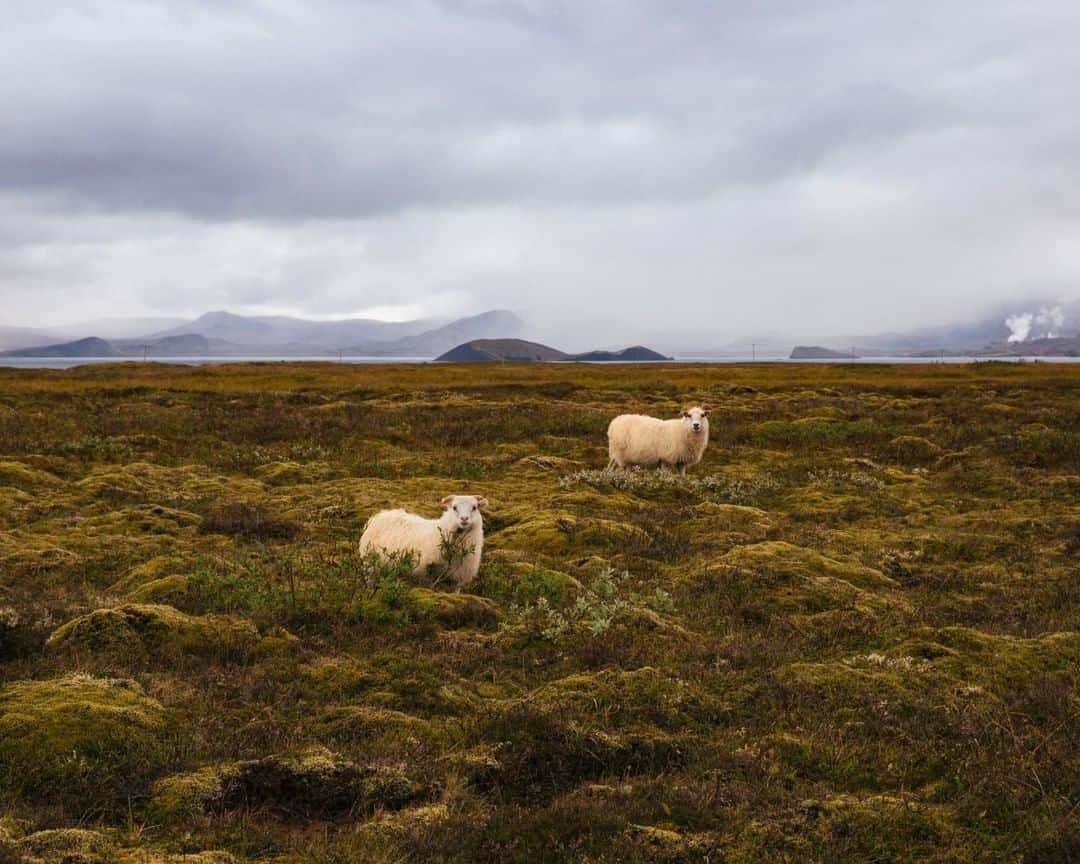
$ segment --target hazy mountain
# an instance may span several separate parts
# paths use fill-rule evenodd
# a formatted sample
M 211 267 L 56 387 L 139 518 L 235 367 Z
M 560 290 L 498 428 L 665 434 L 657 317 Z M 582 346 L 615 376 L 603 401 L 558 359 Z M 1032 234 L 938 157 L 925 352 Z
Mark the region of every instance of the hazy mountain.
M 94 336 L 69 342 L 27 348 L 4 352 L 5 356 L 20 357 L 109 357 L 116 356 L 115 348 L 107 341 Z
M 243 316 L 223 311 L 212 311 L 194 320 L 153 334 L 151 338 L 195 334 L 263 352 L 286 349 L 291 354 L 336 352 L 339 348 L 350 352 L 353 345 L 392 341 L 415 335 L 444 323 L 433 318 L 402 322 L 388 322 L 371 319 L 347 319 L 332 321 L 311 320 L 284 316 Z
M 215 311 L 166 330 L 135 338 L 105 340 L 97 334 L 80 340 L 61 342 L 46 332 L 11 328 L 12 348 L 19 350 L 19 356 L 89 356 L 86 346 L 95 346 L 104 353 L 98 356 L 156 356 L 160 357 L 265 355 L 270 356 L 332 356 L 340 350 L 351 355 L 433 357 L 462 342 L 487 336 L 514 334 L 523 328 L 523 322 L 511 312 L 496 310 L 446 323 L 432 319 L 398 322 L 352 319 L 337 321 L 312 321 L 284 316 L 243 316 L 223 311 Z
M 876 354 L 916 354 L 942 350 L 946 353 L 978 353 L 993 345 L 1019 345 L 1031 340 L 1074 336 L 1080 334 L 1080 301 L 1065 303 L 1035 300 L 999 306 L 991 312 L 967 322 L 949 323 L 902 332 L 846 337 L 843 341 L 859 347 L 858 352 L 866 357 Z
M 212 342 L 204 336 L 197 334 L 183 334 L 150 340 L 112 340 L 112 345 L 117 354 L 125 356 L 141 356 L 145 353 L 148 357 L 182 357 L 214 354 L 219 355 L 233 353 L 229 349 L 235 347 L 226 343 Z
M 39 329 L 9 326 L 0 326 L 0 351 L 10 351 L 44 344 L 57 341 L 57 337 L 51 333 Z
M 175 317 L 112 317 L 65 325 L 50 326 L 47 331 L 58 339 L 80 339 L 90 334 L 106 340 L 135 339 L 143 337 L 147 334 L 182 325 L 186 319 Z
M 547 343 L 544 335 L 507 310 L 495 310 L 451 321 L 432 319 L 392 322 L 358 318 L 330 321 L 281 316 L 245 316 L 223 311 L 209 312 L 191 321 L 158 318 L 110 319 L 59 328 L 0 327 L 0 351 L 23 350 L 23 356 L 66 350 L 79 351 L 81 338 L 98 337 L 120 356 L 140 356 L 144 350 L 155 356 L 335 356 L 339 351 L 352 356 L 435 357 L 474 340 L 528 337 Z M 1035 300 L 1001 306 L 966 322 L 948 323 L 901 332 L 854 335 L 790 335 L 757 333 L 735 340 L 730 335 L 709 337 L 703 322 L 693 334 L 641 333 L 612 329 L 596 334 L 569 315 L 564 327 L 548 330 L 551 340 L 578 350 L 599 343 L 612 355 L 615 340 L 644 341 L 678 357 L 787 356 L 793 343 L 812 347 L 824 343 L 838 346 L 837 354 L 866 356 L 936 354 L 1032 353 L 1070 350 L 1055 340 L 1080 335 L 1080 302 L 1056 303 Z M 165 329 L 137 331 L 141 325 L 169 323 Z M 624 356 L 613 359 L 658 359 Z
M 517 335 L 524 329 L 524 322 L 511 312 L 503 310 L 494 310 L 477 315 L 460 319 L 415 335 L 376 345 L 370 343 L 353 346 L 350 353 L 365 354 L 412 356 L 433 356 L 441 354 L 460 344 L 478 339 L 497 337 L 502 338 Z
M 1075 336 L 1031 339 L 1023 341 L 999 343 L 993 344 L 978 352 L 978 356 L 1080 356 L 1080 335 Z

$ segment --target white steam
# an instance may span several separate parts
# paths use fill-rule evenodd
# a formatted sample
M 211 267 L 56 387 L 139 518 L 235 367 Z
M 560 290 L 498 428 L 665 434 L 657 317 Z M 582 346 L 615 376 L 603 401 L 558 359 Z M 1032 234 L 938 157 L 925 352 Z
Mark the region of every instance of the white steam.
M 1035 325 L 1037 330 L 1041 330 L 1045 338 L 1053 338 L 1060 333 L 1065 323 L 1065 317 L 1061 306 L 1055 306 L 1053 307 L 1043 307 L 1040 311 L 1035 320 Z
M 1029 336 L 1034 316 L 1031 312 L 1009 316 L 1005 322 L 1010 331 L 1008 338 L 1009 343 L 1025 341 Z
M 1010 332 L 1007 342 L 1011 343 L 1025 341 L 1031 338 L 1053 338 L 1060 333 L 1065 323 L 1065 315 L 1061 305 L 1051 307 L 1043 306 L 1036 312 L 1017 313 L 1006 318 L 1005 323 Z

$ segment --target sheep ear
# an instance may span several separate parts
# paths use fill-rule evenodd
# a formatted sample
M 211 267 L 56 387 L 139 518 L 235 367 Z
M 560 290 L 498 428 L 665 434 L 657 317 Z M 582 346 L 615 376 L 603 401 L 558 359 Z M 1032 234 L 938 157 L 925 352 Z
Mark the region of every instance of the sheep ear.
M 454 496 L 452 495 L 447 495 L 440 502 L 442 506 L 446 507 L 450 505 L 453 500 Z
M 690 411 L 684 411 L 682 416 L 685 418 L 689 419 L 690 415 Z
M 702 407 L 702 412 L 703 416 L 708 417 L 709 415 L 709 410 L 710 409 Z
M 482 497 L 477 497 L 477 505 L 478 509 L 483 510 L 488 506 L 488 502 L 486 498 Z

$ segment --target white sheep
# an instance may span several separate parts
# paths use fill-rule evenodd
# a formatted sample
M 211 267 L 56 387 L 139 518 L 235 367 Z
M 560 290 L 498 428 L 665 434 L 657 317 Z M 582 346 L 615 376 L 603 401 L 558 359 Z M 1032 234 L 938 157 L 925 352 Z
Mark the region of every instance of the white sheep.
M 457 589 L 474 580 L 479 568 L 484 537 L 481 512 L 487 505 L 486 498 L 469 495 L 450 495 L 441 500 L 445 510 L 438 519 L 428 519 L 401 509 L 381 511 L 368 520 L 359 542 L 359 552 L 363 555 L 374 553 L 386 560 L 394 556 L 411 555 L 414 563 L 412 575 L 416 577 L 430 576 L 438 582 L 445 581 Z
M 663 420 L 643 415 L 620 415 L 612 420 L 608 428 L 609 452 L 609 469 L 637 466 L 648 467 L 665 466 L 678 467 L 680 474 L 685 476 L 686 467 L 696 465 L 701 461 L 708 442 L 709 432 L 708 411 L 700 407 L 693 407 L 683 412 L 682 418 Z

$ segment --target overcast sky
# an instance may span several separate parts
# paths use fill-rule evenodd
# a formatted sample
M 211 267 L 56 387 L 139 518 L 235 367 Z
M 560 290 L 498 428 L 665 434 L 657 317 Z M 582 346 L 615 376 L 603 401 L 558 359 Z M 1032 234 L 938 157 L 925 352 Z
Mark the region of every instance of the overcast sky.
M 40 325 L 113 315 L 195 315 L 210 309 L 336 317 L 356 314 L 398 318 L 511 308 L 529 319 L 718 332 L 863 332 L 967 317 L 1001 301 L 1080 297 L 1080 6 L 1075 0 L 761 0 L 164 0 L 0 0 L 0 324 Z

